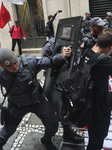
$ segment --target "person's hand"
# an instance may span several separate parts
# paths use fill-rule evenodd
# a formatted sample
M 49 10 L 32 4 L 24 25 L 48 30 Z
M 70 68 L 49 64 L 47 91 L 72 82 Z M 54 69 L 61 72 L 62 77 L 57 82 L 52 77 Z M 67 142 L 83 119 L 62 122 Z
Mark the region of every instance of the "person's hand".
M 58 14 L 58 11 L 55 13 Z
M 26 38 L 24 37 L 23 38 L 26 42 Z
M 71 48 L 69 47 L 63 47 L 62 52 L 62 58 L 69 57 L 71 56 Z

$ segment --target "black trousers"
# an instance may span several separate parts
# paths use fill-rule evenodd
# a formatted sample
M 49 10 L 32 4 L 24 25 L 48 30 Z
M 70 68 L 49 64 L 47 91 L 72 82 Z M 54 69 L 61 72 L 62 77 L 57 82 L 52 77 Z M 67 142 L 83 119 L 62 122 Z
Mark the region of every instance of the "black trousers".
M 27 113 L 31 112 L 35 114 L 40 118 L 42 122 L 45 127 L 45 132 L 44 137 L 48 140 L 52 140 L 50 139 L 54 136 L 58 129 L 58 119 L 53 109 L 49 103 L 42 94 L 40 97 L 40 103 L 29 105 L 31 106 L 23 106 L 19 107 L 15 105 L 12 104 L 12 105 L 9 111 L 9 117 L 8 117 L 9 119 L 7 123 L 2 129 L 0 132 L 0 148 L 5 144 L 11 135 L 15 132 L 17 127 L 22 119 Z
M 13 52 L 16 44 L 16 42 L 17 42 L 19 49 L 19 55 L 22 55 L 21 43 L 21 39 L 12 39 L 12 50 Z
M 97 116 L 97 114 L 94 114 L 93 116 L 93 120 L 89 126 L 88 127 L 89 139 L 89 143 L 87 147 L 87 150 L 101 150 L 103 146 L 103 143 L 105 138 L 108 134 L 108 131 L 110 123 L 110 115 L 108 115 L 106 119 L 102 118 L 102 119 Z

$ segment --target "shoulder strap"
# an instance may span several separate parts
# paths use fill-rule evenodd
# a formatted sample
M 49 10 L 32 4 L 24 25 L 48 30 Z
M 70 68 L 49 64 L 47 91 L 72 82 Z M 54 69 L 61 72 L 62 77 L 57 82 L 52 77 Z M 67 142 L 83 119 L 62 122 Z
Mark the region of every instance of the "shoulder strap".
M 28 62 L 25 54 L 24 54 L 20 56 L 21 58 L 22 63 L 24 67 L 28 67 Z
M 43 45 L 44 48 L 45 45 L 46 44 L 50 41 L 46 41 Z
M 13 24 L 11 32 L 11 37 L 14 29 L 14 26 Z
M 39 91 L 42 92 L 43 92 L 43 90 L 41 86 L 40 85 L 41 80 L 40 82 L 40 80 L 35 78 L 34 73 L 30 68 L 28 64 L 28 62 L 25 54 L 21 55 L 20 56 L 21 60 L 24 67 L 28 69 L 31 73 L 32 74 L 32 78 L 34 81 L 39 83 Z
M 21 55 L 20 56 L 21 60 L 24 67 L 26 68 L 31 72 L 33 79 L 35 79 L 34 74 L 34 73 L 30 68 L 25 54 Z
M 90 67 L 92 67 L 96 64 L 101 60 L 106 57 L 105 53 L 102 53 L 96 56 L 97 55 L 95 55 L 91 57 L 89 63 L 88 63 Z

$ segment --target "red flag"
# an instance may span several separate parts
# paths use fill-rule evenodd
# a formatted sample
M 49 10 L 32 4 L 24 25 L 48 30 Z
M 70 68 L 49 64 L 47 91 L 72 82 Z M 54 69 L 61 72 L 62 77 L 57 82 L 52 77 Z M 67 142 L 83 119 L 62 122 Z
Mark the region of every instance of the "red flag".
M 3 4 L 3 1 L 1 5 L 0 16 L 0 28 L 2 28 L 8 23 L 11 18 L 11 17 L 8 11 Z

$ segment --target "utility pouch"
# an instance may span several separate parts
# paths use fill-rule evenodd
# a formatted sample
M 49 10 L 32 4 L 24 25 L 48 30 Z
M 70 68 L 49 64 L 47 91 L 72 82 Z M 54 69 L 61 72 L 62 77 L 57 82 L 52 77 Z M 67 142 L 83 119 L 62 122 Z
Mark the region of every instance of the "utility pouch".
M 5 125 L 8 120 L 8 108 L 6 107 L 2 107 L 1 110 L 1 124 L 4 125 Z

